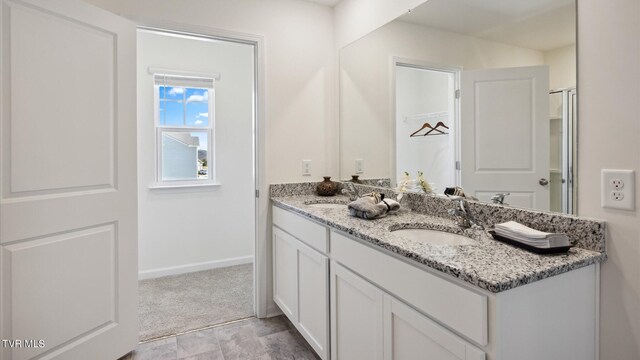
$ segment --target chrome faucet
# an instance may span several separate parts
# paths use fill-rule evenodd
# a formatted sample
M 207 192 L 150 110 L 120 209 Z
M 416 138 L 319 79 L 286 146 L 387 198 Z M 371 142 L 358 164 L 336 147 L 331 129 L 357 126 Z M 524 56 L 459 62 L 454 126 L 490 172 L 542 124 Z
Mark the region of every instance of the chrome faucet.
M 493 204 L 504 204 L 504 200 L 507 195 L 510 195 L 510 193 L 497 193 L 491 197 L 491 200 Z
M 354 201 L 358 199 L 359 198 L 359 194 L 355 186 L 352 182 L 343 182 L 343 188 L 341 191 L 341 193 L 349 196 L 350 201 Z
M 457 218 L 458 225 L 462 228 L 470 228 L 475 227 L 481 229 L 485 228 L 477 222 L 472 215 L 468 209 L 469 207 L 467 201 L 462 197 L 451 197 L 455 205 L 454 208 L 448 209 L 448 214 Z

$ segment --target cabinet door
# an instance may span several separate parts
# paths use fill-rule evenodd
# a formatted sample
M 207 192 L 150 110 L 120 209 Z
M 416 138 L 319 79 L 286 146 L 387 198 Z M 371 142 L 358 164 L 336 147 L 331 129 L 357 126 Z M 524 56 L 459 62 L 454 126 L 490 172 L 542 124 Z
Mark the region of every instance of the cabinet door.
M 290 235 L 273 226 L 273 298 L 276 303 L 290 320 L 295 324 L 297 321 L 297 295 L 298 291 L 297 286 L 297 251 L 296 244 L 297 240 Z
M 332 360 L 381 360 L 383 352 L 383 292 L 375 286 L 351 272 L 332 260 L 331 265 L 331 345 Z
M 485 360 L 485 352 L 476 348 L 431 320 L 393 297 L 385 294 L 384 303 L 384 332 L 385 360 L 416 360 L 421 359 L 430 360 L 434 359 L 441 360 Z
M 315 250 L 298 241 L 297 244 L 298 284 L 298 328 L 303 336 L 323 359 L 328 359 L 329 317 L 329 289 L 328 258 Z

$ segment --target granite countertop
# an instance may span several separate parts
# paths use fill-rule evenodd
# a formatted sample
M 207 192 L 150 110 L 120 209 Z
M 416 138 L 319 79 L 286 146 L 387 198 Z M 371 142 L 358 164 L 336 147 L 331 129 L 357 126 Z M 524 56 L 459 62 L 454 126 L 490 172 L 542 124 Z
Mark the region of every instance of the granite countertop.
M 496 293 L 596 263 L 604 261 L 607 254 L 575 247 L 563 254 L 539 255 L 494 240 L 484 230 L 460 229 L 452 219 L 427 215 L 403 209 L 397 214 L 374 220 L 365 220 L 350 216 L 346 209 L 312 207 L 307 204 L 332 202 L 345 204 L 349 202 L 345 196 L 323 197 L 312 195 L 295 195 L 293 196 L 274 196 L 270 198 L 276 206 L 289 210 L 392 252 L 491 292 Z M 447 231 L 465 235 L 475 240 L 473 245 L 434 245 L 393 235 L 391 231 L 405 228 L 422 228 Z

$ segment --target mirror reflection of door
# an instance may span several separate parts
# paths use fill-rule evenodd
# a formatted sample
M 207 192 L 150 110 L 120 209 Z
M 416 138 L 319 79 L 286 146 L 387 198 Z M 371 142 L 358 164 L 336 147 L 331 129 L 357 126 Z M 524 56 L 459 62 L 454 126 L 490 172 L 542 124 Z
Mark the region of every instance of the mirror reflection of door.
M 456 77 L 457 69 L 441 69 L 410 64 L 396 63 L 395 68 L 396 79 L 395 92 L 396 132 L 395 174 L 397 179 L 402 178 L 404 171 L 415 177 L 421 171 L 431 184 L 434 191 L 441 193 L 446 187 L 456 183 L 455 160 L 455 132 L 456 108 L 455 103 Z M 438 124 L 444 125 L 436 128 Z
M 549 210 L 550 197 L 549 170 L 549 74 L 547 66 L 534 66 L 497 69 L 483 69 L 463 72 L 461 76 L 461 185 L 467 194 L 477 197 L 480 201 L 489 201 L 495 193 L 509 193 L 508 202 L 514 206 L 544 210 Z

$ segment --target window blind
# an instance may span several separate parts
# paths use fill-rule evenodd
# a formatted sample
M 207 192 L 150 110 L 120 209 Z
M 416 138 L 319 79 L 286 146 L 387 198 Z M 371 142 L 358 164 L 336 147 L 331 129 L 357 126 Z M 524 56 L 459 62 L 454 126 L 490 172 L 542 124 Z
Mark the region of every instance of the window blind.
M 188 87 L 193 88 L 207 88 L 211 89 L 214 88 L 215 79 L 212 76 L 211 78 L 192 76 L 179 75 L 159 74 L 154 74 L 154 81 L 155 85 L 164 86 Z

